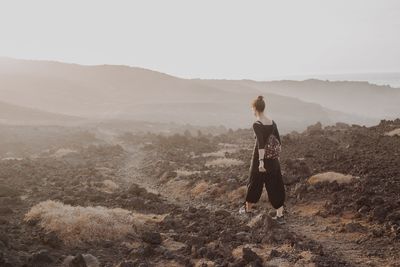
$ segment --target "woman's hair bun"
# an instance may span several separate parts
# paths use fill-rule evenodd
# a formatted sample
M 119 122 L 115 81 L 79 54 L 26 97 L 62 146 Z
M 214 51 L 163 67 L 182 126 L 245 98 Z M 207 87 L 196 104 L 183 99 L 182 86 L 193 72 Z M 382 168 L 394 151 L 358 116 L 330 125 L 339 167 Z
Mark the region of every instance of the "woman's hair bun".
M 263 112 L 265 108 L 265 104 L 264 97 L 261 95 L 260 95 L 255 99 L 253 100 L 252 105 L 257 111 Z

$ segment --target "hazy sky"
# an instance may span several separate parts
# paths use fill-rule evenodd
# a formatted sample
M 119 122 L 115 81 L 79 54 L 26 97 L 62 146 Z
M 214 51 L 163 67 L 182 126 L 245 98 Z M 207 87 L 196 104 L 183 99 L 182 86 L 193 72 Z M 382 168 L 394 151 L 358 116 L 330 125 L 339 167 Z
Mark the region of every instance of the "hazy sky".
M 120 64 L 143 67 L 187 78 L 247 78 L 259 80 L 289 75 L 359 72 L 377 72 L 400 71 L 400 0 L 375 0 L 300 0 L 287 1 L 281 0 L 268 1 L 200 0 L 121 1 L 79 0 L 54 1 L 25 0 L 0 1 L 0 56 L 31 59 L 45 59 L 86 64 Z

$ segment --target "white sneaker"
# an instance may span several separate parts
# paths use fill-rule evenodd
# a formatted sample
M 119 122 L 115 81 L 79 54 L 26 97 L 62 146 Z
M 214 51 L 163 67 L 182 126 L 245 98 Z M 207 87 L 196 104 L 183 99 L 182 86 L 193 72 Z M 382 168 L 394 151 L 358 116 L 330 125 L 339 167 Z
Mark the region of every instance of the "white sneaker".
M 246 207 L 244 204 L 239 210 L 239 214 L 243 214 L 247 213 L 246 208 Z
M 283 206 L 279 208 L 276 211 L 275 217 L 274 215 L 272 218 L 272 219 L 276 220 L 279 224 L 283 224 L 285 223 L 284 220 L 283 210 Z
M 252 211 L 248 211 L 246 207 L 246 205 L 243 205 L 239 210 L 239 214 L 254 214 L 254 212 Z

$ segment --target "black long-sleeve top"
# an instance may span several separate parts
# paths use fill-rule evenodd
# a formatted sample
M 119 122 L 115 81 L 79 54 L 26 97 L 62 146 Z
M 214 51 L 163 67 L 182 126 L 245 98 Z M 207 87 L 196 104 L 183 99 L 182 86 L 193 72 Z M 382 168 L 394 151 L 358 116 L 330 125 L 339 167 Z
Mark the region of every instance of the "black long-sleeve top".
M 280 135 L 275 122 L 273 120 L 271 125 L 266 125 L 259 122 L 261 121 L 257 121 L 253 123 L 254 137 L 255 139 L 256 137 L 256 142 L 259 150 L 264 148 L 268 138 L 270 134 L 274 134 L 277 139 L 281 143 Z

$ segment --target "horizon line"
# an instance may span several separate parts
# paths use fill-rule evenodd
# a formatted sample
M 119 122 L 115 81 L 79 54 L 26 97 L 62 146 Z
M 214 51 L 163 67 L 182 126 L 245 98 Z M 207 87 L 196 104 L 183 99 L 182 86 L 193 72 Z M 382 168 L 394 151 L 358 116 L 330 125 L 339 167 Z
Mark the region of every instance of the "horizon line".
M 133 68 L 145 70 L 155 72 L 177 78 L 181 79 L 192 80 L 209 80 L 244 81 L 264 82 L 283 81 L 305 81 L 309 80 L 332 81 L 332 82 L 339 81 L 362 82 L 366 82 L 377 85 L 384 86 L 383 84 L 378 84 L 372 83 L 367 80 L 361 80 L 357 79 L 351 80 L 333 80 L 322 78 L 324 76 L 333 76 L 356 75 L 365 75 L 400 74 L 400 70 L 396 71 L 366 71 L 331 73 L 315 73 L 275 75 L 271 75 L 270 77 L 263 80 L 258 79 L 246 78 L 224 78 L 220 77 L 216 78 L 205 77 L 184 77 L 179 75 L 173 74 L 160 70 L 148 68 L 140 66 L 124 64 L 108 63 L 97 64 L 93 64 L 74 62 L 62 61 L 55 59 L 24 58 L 7 56 L 0 55 L 0 59 L 5 59 L 21 61 L 28 61 L 43 62 L 60 64 L 64 64 L 75 65 L 85 67 L 92 67 L 111 66 Z M 386 84 L 393 88 L 400 88 L 398 87 Z M 399 82 L 400 85 L 400 79 Z

